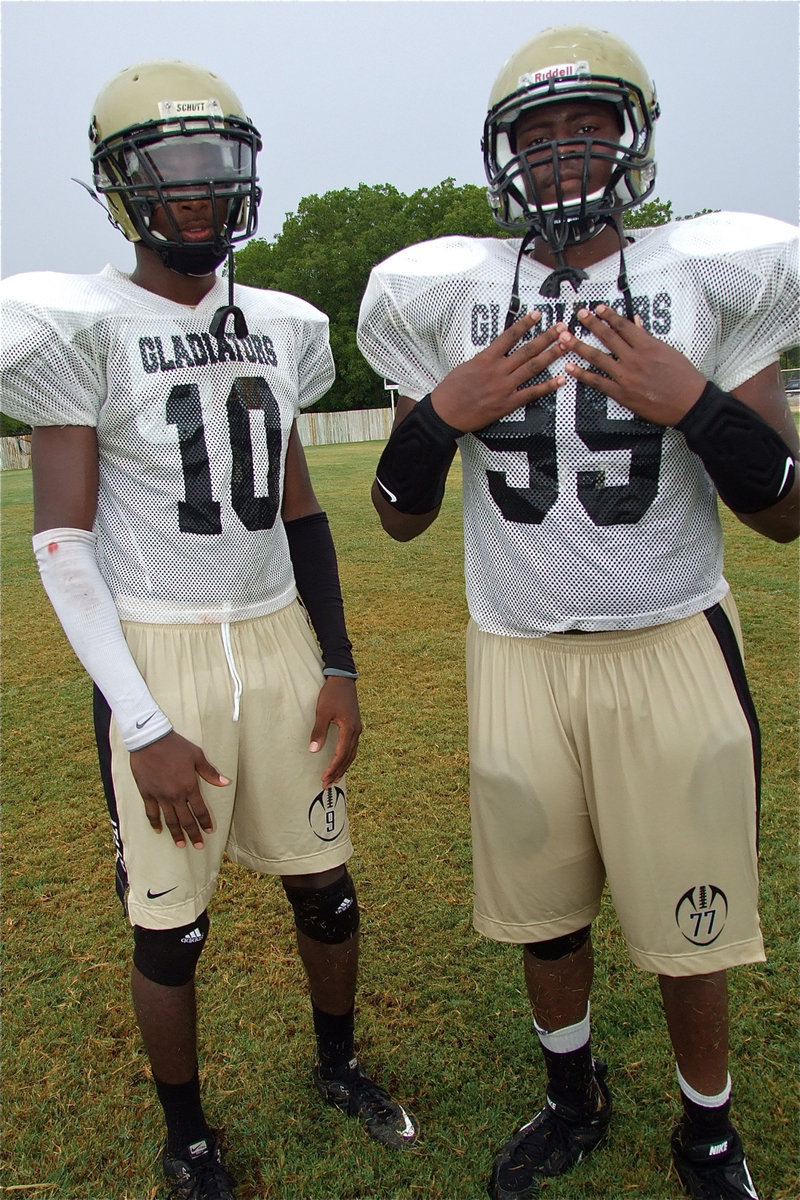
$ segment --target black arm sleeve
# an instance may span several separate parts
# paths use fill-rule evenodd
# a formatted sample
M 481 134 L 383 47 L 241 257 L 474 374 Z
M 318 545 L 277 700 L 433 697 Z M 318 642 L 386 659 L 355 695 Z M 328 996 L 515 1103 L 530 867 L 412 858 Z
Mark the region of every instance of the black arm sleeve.
M 352 654 L 352 645 L 347 635 L 342 597 L 335 549 L 326 513 L 318 512 L 285 523 L 288 545 L 299 596 L 307 611 L 321 650 L 324 666 L 324 673 L 356 678 L 357 674 Z
M 733 396 L 709 382 L 697 402 L 674 427 L 683 433 L 690 449 L 700 458 L 720 497 L 733 511 L 745 514 L 761 511 L 775 504 L 792 489 L 795 471 L 794 455 L 782 438 L 759 414 Z
M 387 500 L 400 512 L 412 515 L 427 513 L 440 506 L 444 495 L 446 479 L 457 448 L 455 439 L 464 434 L 439 418 L 433 407 L 429 394 L 420 401 L 392 432 L 379 461 L 376 474 L 376 481 Z

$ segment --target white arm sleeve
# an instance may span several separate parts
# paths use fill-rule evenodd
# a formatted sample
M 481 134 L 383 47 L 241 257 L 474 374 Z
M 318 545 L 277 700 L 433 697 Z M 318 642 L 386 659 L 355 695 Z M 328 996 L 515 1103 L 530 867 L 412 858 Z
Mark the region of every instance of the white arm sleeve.
M 33 548 L 43 585 L 67 637 L 79 660 L 108 702 L 129 751 L 140 749 L 163 737 L 172 730 L 172 725 L 153 699 L 127 646 L 113 598 L 99 570 L 95 552 L 96 535 L 90 531 L 74 528 L 58 528 L 37 533 L 33 538 Z

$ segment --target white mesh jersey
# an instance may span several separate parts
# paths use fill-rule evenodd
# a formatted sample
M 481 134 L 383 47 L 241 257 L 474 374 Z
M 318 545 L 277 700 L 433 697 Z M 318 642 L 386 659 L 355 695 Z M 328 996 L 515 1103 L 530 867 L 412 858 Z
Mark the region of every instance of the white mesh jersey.
M 11 277 L 0 285 L 2 306 L 1 405 L 4 412 L 33 425 L 82 425 L 96 427 L 100 454 L 100 484 L 96 525 L 98 562 L 123 619 L 159 623 L 218 622 L 246 619 L 278 610 L 296 597 L 294 577 L 280 513 L 287 442 L 294 417 L 328 390 L 335 378 L 326 316 L 301 299 L 281 293 L 236 286 L 235 299 L 247 318 L 249 336 L 213 338 L 208 331 L 214 312 L 228 302 L 228 283 L 221 278 L 197 307 L 178 304 L 138 287 L 124 274 L 110 267 L 90 277 L 39 272 Z
M 644 421 L 609 398 L 569 377 L 556 393 L 521 408 L 484 430 L 459 438 L 463 467 L 466 587 L 470 614 L 482 630 L 502 635 L 535 636 L 572 629 L 589 631 L 646 627 L 690 615 L 718 601 L 727 592 L 715 489 L 680 432 Z M 635 307 L 648 331 L 679 349 L 708 378 L 729 392 L 778 359 L 780 352 L 798 341 L 797 234 L 792 227 L 769 218 L 724 212 L 637 232 L 625 258 Z M 361 307 L 358 342 L 370 365 L 415 401 L 433 390 L 448 372 L 486 347 L 503 329 L 520 241 L 446 237 L 404 249 L 374 268 Z M 541 309 L 543 328 L 564 319 L 578 336 L 589 337 L 573 317 L 574 308 L 604 303 L 623 311 L 618 287 L 619 255 L 591 266 L 575 298 L 566 284 L 560 301 L 543 301 L 538 290 L 551 269 L 524 257 L 519 286 L 523 309 Z M 563 374 L 564 359 L 559 359 L 551 373 Z

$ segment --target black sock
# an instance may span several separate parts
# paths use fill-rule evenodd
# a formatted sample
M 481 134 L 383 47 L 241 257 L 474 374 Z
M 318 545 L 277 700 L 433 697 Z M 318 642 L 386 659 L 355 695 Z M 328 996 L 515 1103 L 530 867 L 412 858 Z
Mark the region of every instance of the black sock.
M 344 1068 L 354 1057 L 354 1007 L 351 1007 L 348 1013 L 341 1015 L 328 1014 L 317 1007 L 312 1000 L 313 1019 L 317 1045 L 318 1062 L 324 1071 L 329 1072 Z
M 684 1110 L 683 1135 L 687 1141 L 724 1140 L 730 1131 L 730 1097 L 719 1106 L 709 1107 L 698 1104 L 692 1100 L 681 1090 L 681 1097 Z
M 186 1083 L 174 1085 L 165 1083 L 153 1075 L 154 1084 L 163 1109 L 167 1128 L 167 1137 L 166 1148 L 169 1154 L 177 1154 L 188 1146 L 209 1137 L 211 1133 L 204 1116 L 200 1098 L 199 1076 L 196 1072 L 194 1077 Z
M 548 1078 L 548 1094 L 555 1103 L 559 1102 L 578 1108 L 584 1108 L 594 1111 L 597 1107 L 597 1094 L 591 1048 L 591 1042 L 587 1041 L 583 1047 L 564 1053 L 558 1053 L 542 1047 Z

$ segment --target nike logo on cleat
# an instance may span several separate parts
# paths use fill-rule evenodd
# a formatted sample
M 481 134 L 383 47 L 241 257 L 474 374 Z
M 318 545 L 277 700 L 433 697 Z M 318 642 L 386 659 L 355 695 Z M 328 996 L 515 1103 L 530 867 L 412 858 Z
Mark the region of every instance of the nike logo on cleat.
M 728 1142 L 727 1140 L 722 1143 L 709 1146 L 709 1158 L 726 1152 L 728 1148 Z
M 167 894 L 176 889 L 177 885 L 175 885 L 169 889 L 163 890 L 165 891 L 153 892 L 148 888 L 146 895 L 150 899 L 155 899 Z
M 400 1136 L 407 1138 L 411 1138 L 415 1136 L 415 1128 L 405 1111 L 401 1107 L 401 1111 L 405 1122 L 404 1129 L 400 1132 Z
M 192 1144 L 188 1147 L 190 1156 L 193 1159 L 197 1158 L 208 1152 L 208 1145 L 205 1139 Z

